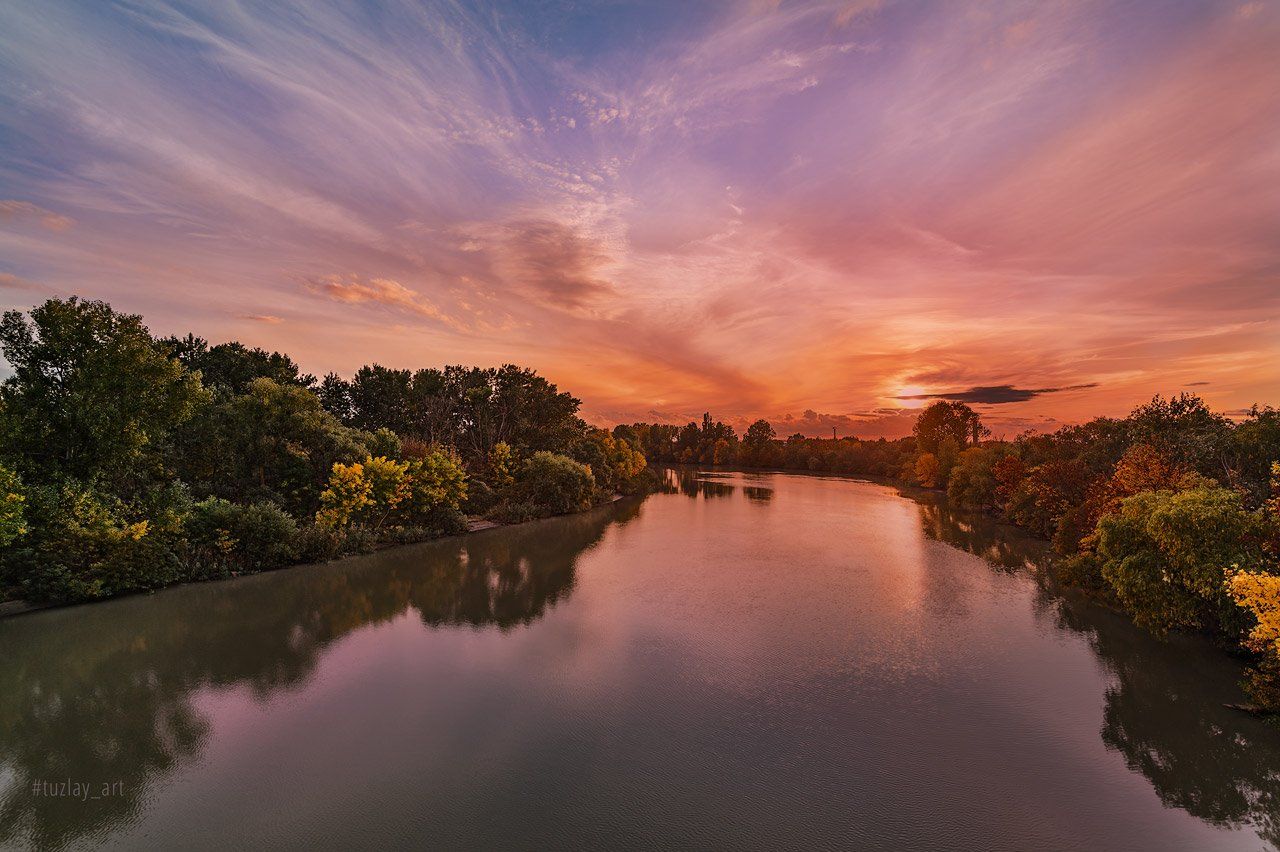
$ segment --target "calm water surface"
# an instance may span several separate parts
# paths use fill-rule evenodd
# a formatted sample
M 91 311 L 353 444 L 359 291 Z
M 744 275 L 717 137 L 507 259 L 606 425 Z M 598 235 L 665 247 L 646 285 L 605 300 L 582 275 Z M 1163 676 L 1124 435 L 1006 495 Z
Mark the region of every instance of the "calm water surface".
M 1265 849 L 1280 843 L 1280 729 L 1221 707 L 1240 698 L 1237 666 L 1198 642 L 1155 643 L 1106 610 L 1052 596 L 1036 578 L 1041 549 L 1009 529 L 879 485 L 833 477 L 683 472 L 673 475 L 671 492 L 589 513 L 333 563 L 91 606 L 43 612 L 0 621 L 0 846 L 155 848 L 647 847 L 680 846 L 901 849 Z M 90 785 L 86 801 L 39 791 L 68 781 Z

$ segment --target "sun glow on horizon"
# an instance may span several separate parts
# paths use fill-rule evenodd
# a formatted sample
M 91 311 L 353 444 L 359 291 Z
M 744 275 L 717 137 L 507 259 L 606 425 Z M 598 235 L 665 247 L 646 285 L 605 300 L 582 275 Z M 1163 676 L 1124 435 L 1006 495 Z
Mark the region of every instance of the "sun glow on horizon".
M 923 387 L 916 385 L 906 385 L 900 387 L 893 396 L 892 403 L 901 408 L 912 410 L 924 407 L 929 400 L 910 397 L 921 397 L 928 392 Z

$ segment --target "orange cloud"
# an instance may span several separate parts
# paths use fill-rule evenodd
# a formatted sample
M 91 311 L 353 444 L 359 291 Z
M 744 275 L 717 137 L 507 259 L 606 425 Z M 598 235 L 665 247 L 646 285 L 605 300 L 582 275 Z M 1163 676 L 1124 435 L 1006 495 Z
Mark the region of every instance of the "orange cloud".
M 394 280 L 383 278 L 366 279 L 354 274 L 344 276 L 332 274 L 314 278 L 303 278 L 302 283 L 313 293 L 344 304 L 374 304 L 424 317 L 454 328 L 461 328 L 461 324 L 446 314 L 424 297 Z
M 51 231 L 62 232 L 74 226 L 74 219 L 53 212 L 26 201 L 8 199 L 0 201 L 0 222 L 31 220 L 38 221 L 40 225 Z

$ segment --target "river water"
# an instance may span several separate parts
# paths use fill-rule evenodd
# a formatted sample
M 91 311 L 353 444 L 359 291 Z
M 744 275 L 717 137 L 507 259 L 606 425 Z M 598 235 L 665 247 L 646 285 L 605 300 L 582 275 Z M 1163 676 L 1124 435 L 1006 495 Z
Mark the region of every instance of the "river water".
M 667 492 L 586 513 L 315 566 L 0 620 L 0 846 L 152 848 L 742 848 L 1192 850 L 1275 848 L 1280 841 L 1280 729 L 1222 706 L 1239 700 L 1240 665 L 1195 639 L 1155 642 L 1109 611 L 1047 590 L 1041 545 L 985 518 L 952 511 L 939 499 L 845 478 L 774 474 L 672 471 Z

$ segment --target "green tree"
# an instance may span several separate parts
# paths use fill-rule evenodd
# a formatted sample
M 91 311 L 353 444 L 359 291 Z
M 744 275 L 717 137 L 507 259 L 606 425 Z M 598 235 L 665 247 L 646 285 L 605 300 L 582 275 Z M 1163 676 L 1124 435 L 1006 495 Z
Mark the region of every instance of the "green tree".
M 18 470 L 33 483 L 68 478 L 97 483 L 117 493 L 133 493 L 165 475 L 163 449 L 174 428 L 188 420 L 208 398 L 197 377 L 155 344 L 139 316 L 118 313 L 105 303 L 72 299 L 52 299 L 24 314 L 9 310 L 0 321 L 0 348 L 15 373 L 0 386 L 0 447 Z
M 324 409 L 345 425 L 351 425 L 354 413 L 349 384 L 335 373 L 327 373 L 317 386 L 315 391 Z
M 413 415 L 412 372 L 406 369 L 397 370 L 376 364 L 359 368 L 349 384 L 349 394 L 351 405 L 351 424 L 361 429 L 372 430 L 383 427 L 402 434 L 408 434 Z
M 457 429 L 456 445 L 468 461 L 485 459 L 495 443 L 506 442 L 520 454 L 541 450 L 562 453 L 583 433 L 585 426 L 577 416 L 580 401 L 532 371 L 511 365 L 495 369 L 447 367 L 442 378 L 444 394 L 450 399 Z
M 776 431 L 765 419 L 759 419 L 750 425 L 744 434 L 743 443 L 753 447 L 759 447 L 770 443 L 776 439 Z
M 589 466 L 599 488 L 608 493 L 620 491 L 627 492 L 632 490 L 632 480 L 646 468 L 645 457 L 629 443 L 602 429 L 591 429 L 585 436 L 577 441 L 571 449 L 571 457 Z
M 1230 444 L 1233 470 L 1238 473 L 1238 484 L 1249 492 L 1251 502 L 1256 505 L 1266 499 L 1269 491 L 1272 464 L 1280 459 L 1280 410 L 1270 406 L 1255 406 L 1249 410 L 1247 417 L 1233 429 Z
M 948 476 L 947 485 L 948 498 L 958 506 L 989 511 L 997 509 L 1001 506 L 999 483 L 996 474 L 997 465 L 1012 451 L 1005 443 L 993 446 L 971 447 L 960 453 Z
M 336 461 L 355 462 L 393 442 L 342 425 L 322 407 L 316 394 L 298 385 L 282 385 L 266 377 L 252 380 L 243 394 L 232 396 L 205 410 L 182 431 L 180 472 L 199 492 L 234 500 L 272 500 L 301 518 L 315 511 L 319 493 Z
M 759 419 L 750 425 L 744 434 L 741 445 L 740 454 L 741 462 L 747 465 L 764 467 L 771 465 L 774 461 L 774 442 L 776 438 L 776 431 L 765 419 Z
M 937 401 L 927 407 L 916 420 L 913 430 L 919 452 L 937 454 L 944 440 L 948 438 L 953 439 L 958 449 L 971 444 L 976 445 L 982 436 L 989 433 L 982 425 L 979 415 L 962 402 Z
M 1224 582 L 1225 570 L 1255 570 L 1261 563 L 1259 518 L 1245 510 L 1239 492 L 1207 485 L 1182 491 L 1146 491 L 1122 500 L 1119 513 L 1106 515 L 1099 521 L 1097 551 L 1103 577 L 1138 624 L 1160 634 L 1175 628 L 1199 628 L 1234 633 L 1240 628 L 1240 616 L 1228 594 Z
M 1232 476 L 1229 463 L 1232 425 L 1227 418 L 1211 411 L 1200 397 L 1186 393 L 1167 399 L 1157 395 L 1148 403 L 1134 409 L 1127 420 L 1131 441 L 1149 444 L 1173 464 L 1182 466 L 1222 481 L 1229 481 Z
M 19 588 L 23 597 L 32 600 L 65 602 L 98 598 L 162 587 L 187 576 L 178 555 L 185 511 L 168 498 L 155 501 L 159 506 L 127 502 L 70 480 L 30 490 L 31 515 L 40 521 L 3 553 L 3 573 L 6 583 Z
M 209 388 L 222 388 L 232 393 L 243 393 L 251 382 L 258 378 L 268 378 L 280 384 L 291 384 L 311 388 L 315 383 L 315 376 L 302 374 L 296 363 L 286 354 L 247 347 L 235 341 L 210 346 L 204 339 L 189 334 L 184 338 L 171 337 L 160 340 L 160 346 L 190 370 L 201 374 L 202 383 Z

